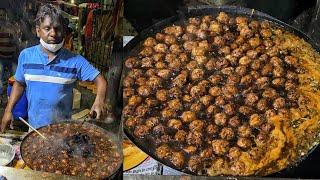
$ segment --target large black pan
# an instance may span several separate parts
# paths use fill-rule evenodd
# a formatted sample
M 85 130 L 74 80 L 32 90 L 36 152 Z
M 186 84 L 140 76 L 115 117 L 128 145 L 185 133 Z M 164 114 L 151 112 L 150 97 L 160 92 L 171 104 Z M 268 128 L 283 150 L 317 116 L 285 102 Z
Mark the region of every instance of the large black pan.
M 71 121 L 64 121 L 56 123 L 55 124 L 69 123 L 70 124 L 81 124 L 84 126 L 86 126 L 92 128 L 97 129 L 102 132 L 111 139 L 111 141 L 115 143 L 117 147 L 117 151 L 121 154 L 119 163 L 120 161 L 121 163 L 123 160 L 121 146 L 119 138 L 113 133 L 110 132 L 106 130 L 100 126 L 101 124 L 102 123 L 97 120 L 92 119 L 88 120 L 84 121 L 86 122 L 70 120 Z M 28 167 L 32 169 L 32 167 L 27 160 L 26 162 L 24 157 L 26 153 L 24 151 L 22 147 L 23 147 L 26 142 L 26 138 L 27 140 L 29 138 L 31 134 L 36 133 L 35 131 L 32 131 L 28 133 L 23 139 L 20 146 L 20 151 L 22 159 Z M 119 165 L 116 167 L 116 171 L 109 176 L 104 178 L 105 179 L 117 179 L 120 177 L 122 177 L 122 163 L 117 164 Z M 37 130 L 48 127 L 46 126 L 44 126 L 37 129 Z
M 143 40 L 150 36 L 154 35 L 161 30 L 166 27 L 173 24 L 178 24 L 186 20 L 190 17 L 207 15 L 211 15 L 215 16 L 222 11 L 234 16 L 239 15 L 248 17 L 251 19 L 264 20 L 268 20 L 272 24 L 290 32 L 303 39 L 307 42 L 312 45 L 313 48 L 320 52 L 320 48 L 315 45 L 314 41 L 302 32 L 289 25 L 266 14 L 255 10 L 241 7 L 225 6 L 214 7 L 202 6 L 190 8 L 180 12 L 178 16 L 176 16 L 166 19 L 155 24 L 149 28 L 143 31 L 126 45 L 124 48 L 124 57 L 126 57 L 137 54 L 141 47 Z M 149 155 L 160 162 L 176 170 L 182 171 L 171 165 L 171 163 L 162 160 L 155 156 L 155 149 L 154 145 L 151 140 L 146 139 L 142 140 L 134 137 L 133 133 L 128 129 L 124 126 L 124 131 L 130 140 L 131 140 L 140 148 Z M 276 174 L 272 174 L 275 176 L 287 176 L 284 174 L 295 170 L 289 167 L 288 168 Z M 316 145 L 310 149 L 308 154 L 300 158 L 298 162 L 295 165 L 296 168 L 316 147 Z M 122 79 L 129 70 L 123 65 Z M 183 172 L 188 174 L 195 175 L 195 174 L 187 170 L 183 170 Z M 122 82 L 119 89 L 119 94 L 123 95 L 122 94 Z

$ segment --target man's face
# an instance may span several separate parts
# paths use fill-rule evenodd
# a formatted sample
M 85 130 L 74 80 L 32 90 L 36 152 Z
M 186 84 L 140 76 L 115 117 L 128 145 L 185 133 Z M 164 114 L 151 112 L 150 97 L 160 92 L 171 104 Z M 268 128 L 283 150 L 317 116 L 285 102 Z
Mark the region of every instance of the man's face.
M 49 44 L 57 44 L 61 42 L 62 42 L 63 39 L 65 34 L 64 31 L 63 25 L 62 25 L 60 20 L 52 21 L 52 19 L 48 16 L 46 16 L 44 20 L 40 25 L 36 27 L 37 36 L 42 39 L 43 39 L 43 41 Z

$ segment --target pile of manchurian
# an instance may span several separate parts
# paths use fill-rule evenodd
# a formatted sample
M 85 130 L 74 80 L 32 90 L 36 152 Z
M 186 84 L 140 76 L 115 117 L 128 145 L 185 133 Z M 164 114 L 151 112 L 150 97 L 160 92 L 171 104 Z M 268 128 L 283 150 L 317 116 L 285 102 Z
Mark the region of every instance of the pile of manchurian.
M 320 96 L 317 87 L 319 73 L 313 65 L 316 61 L 320 62 L 319 54 L 314 51 L 311 46 L 292 34 L 274 26 L 266 21 L 249 20 L 245 17 L 231 17 L 222 11 L 217 17 L 207 16 L 190 18 L 184 24 L 168 26 L 153 37 L 149 37 L 145 40 L 139 53 L 126 59 L 125 65 L 129 70 L 123 81 L 123 93 L 124 103 L 123 116 L 125 120 L 125 128 L 137 138 L 155 145 L 154 154 L 165 163 L 186 172 L 190 171 L 197 174 L 220 175 L 264 175 L 281 170 L 308 152 L 313 145 L 319 132 L 319 119 L 317 102 Z M 311 73 L 314 78 L 310 79 Z
M 21 149 L 23 158 L 27 165 L 34 170 L 49 172 L 68 175 L 79 176 L 94 179 L 101 179 L 106 178 L 114 174 L 120 166 L 122 162 L 120 151 L 120 149 L 111 137 L 102 130 L 97 128 L 91 124 L 87 123 L 83 124 L 79 123 L 69 123 L 65 123 L 55 124 L 40 128 L 39 131 L 49 139 L 47 140 L 42 139 L 38 134 L 34 132 L 27 137 L 23 143 Z

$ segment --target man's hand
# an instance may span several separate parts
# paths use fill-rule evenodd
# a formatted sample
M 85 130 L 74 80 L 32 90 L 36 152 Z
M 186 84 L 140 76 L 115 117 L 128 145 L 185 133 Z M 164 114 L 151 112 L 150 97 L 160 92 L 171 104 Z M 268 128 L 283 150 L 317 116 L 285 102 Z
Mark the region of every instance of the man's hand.
M 8 111 L 5 111 L 3 118 L 2 116 L 1 127 L 1 132 L 4 133 L 10 123 L 13 119 L 12 113 Z
M 102 75 L 98 75 L 95 80 L 95 83 L 97 87 L 97 94 L 95 100 L 95 101 L 92 106 L 90 114 L 92 115 L 94 110 L 97 114 L 96 120 L 97 119 L 101 119 L 105 116 L 106 112 L 105 102 L 105 98 L 107 86 L 106 86 L 107 84 L 103 76 Z
M 98 119 L 102 119 L 105 115 L 106 113 L 106 109 L 104 101 L 100 102 L 102 101 L 95 101 L 91 109 L 90 115 L 92 116 L 94 111 L 96 112 L 96 117 L 94 118 Z

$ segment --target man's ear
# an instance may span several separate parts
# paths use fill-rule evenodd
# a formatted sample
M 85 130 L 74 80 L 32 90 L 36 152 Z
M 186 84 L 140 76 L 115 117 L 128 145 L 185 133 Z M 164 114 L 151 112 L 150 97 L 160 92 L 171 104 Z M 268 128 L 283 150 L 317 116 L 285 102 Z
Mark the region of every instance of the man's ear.
M 40 28 L 37 24 L 36 26 L 36 33 L 38 38 L 40 38 Z

